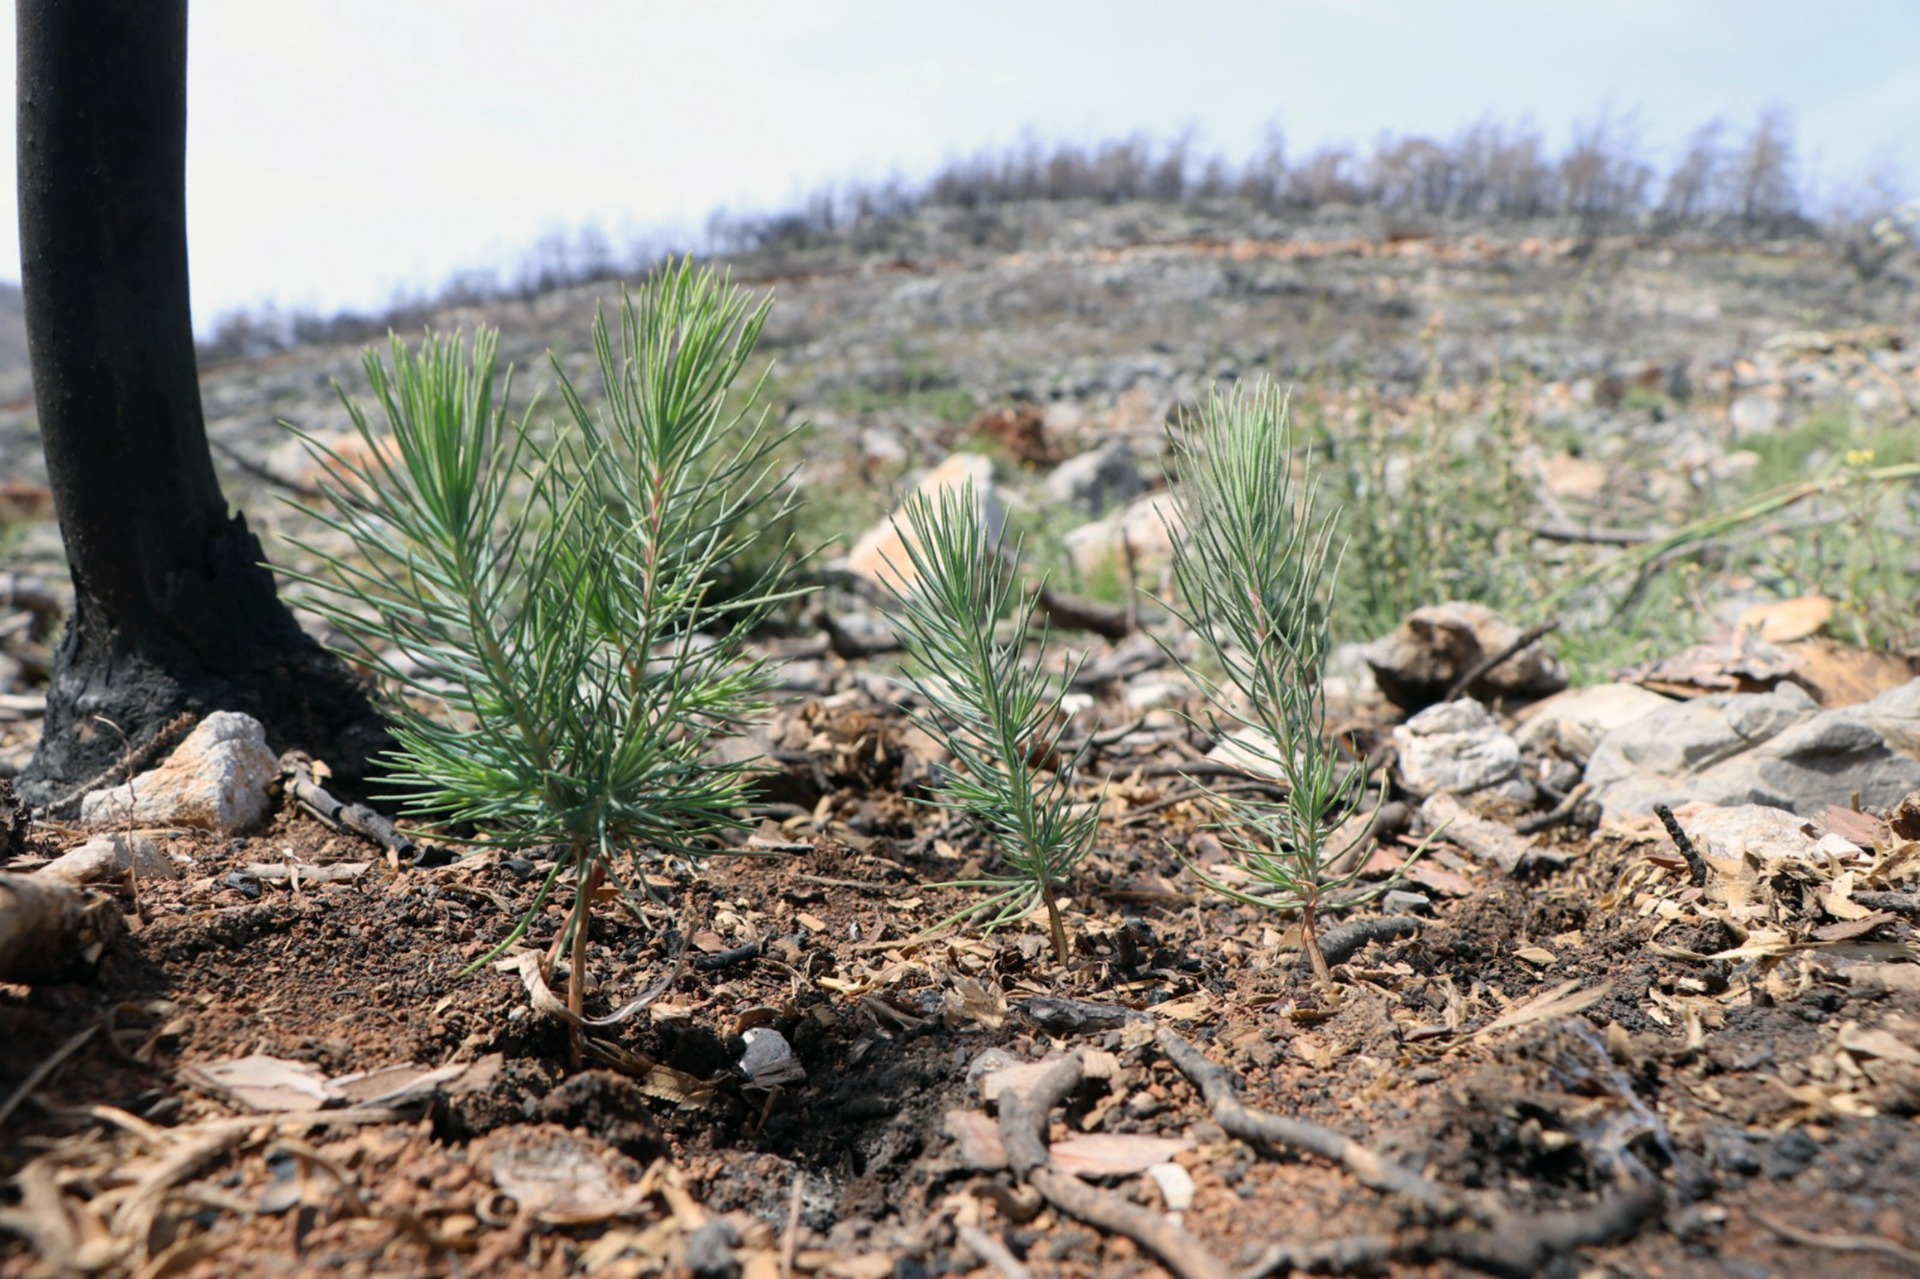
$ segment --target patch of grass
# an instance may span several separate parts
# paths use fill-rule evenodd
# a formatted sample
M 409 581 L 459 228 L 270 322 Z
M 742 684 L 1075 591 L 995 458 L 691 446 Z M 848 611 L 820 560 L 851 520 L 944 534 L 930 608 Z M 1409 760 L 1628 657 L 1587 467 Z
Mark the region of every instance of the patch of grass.
M 1755 453 L 1760 461 L 1744 484 L 1745 491 L 1755 494 L 1836 470 L 1845 465 L 1848 455 L 1871 454 L 1873 463 L 1889 465 L 1920 461 L 1920 432 L 1911 423 L 1895 424 L 1868 421 L 1850 408 L 1836 407 L 1814 412 L 1791 426 L 1742 441 L 1740 446 Z

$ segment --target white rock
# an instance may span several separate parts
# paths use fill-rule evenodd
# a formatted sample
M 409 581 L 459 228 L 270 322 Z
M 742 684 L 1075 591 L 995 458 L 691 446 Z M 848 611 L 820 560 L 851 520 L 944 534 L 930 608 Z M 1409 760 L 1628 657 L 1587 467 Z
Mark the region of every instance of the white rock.
M 200 827 L 230 835 L 244 832 L 266 818 L 272 804 L 268 789 L 279 773 L 277 758 L 267 746 L 262 725 L 246 714 L 222 711 L 208 715 L 163 763 L 122 786 L 90 792 L 81 801 L 81 822 L 95 828 L 124 825 Z
M 131 869 L 142 879 L 179 879 L 181 873 L 169 856 L 147 832 L 135 832 L 128 836 L 110 834 L 98 836 L 68 851 L 36 872 L 72 883 L 94 883 L 110 879 Z
M 1506 733 L 1483 705 L 1469 698 L 1428 707 L 1393 730 L 1393 738 L 1399 749 L 1399 768 L 1407 788 L 1420 795 L 1473 793 L 1517 778 L 1521 752 L 1513 737 Z
M 1171 563 L 1172 541 L 1168 521 L 1178 522 L 1172 494 L 1163 492 L 1142 497 L 1102 519 L 1069 531 L 1064 538 L 1065 545 L 1083 579 L 1104 572 L 1123 571 L 1128 547 L 1132 547 L 1136 571 L 1143 577 L 1163 571 Z
M 1739 439 L 1770 433 L 1780 424 L 1781 406 L 1778 398 L 1750 392 L 1735 399 L 1728 411 L 1728 417 L 1734 438 Z
M 1785 682 L 1767 693 L 1710 695 L 1668 705 L 1605 734 L 1586 766 L 1585 777 L 1606 817 L 1650 812 L 1653 804 L 1701 801 L 1733 806 L 1754 804 L 1808 814 L 1831 804 L 1848 805 L 1857 793 L 1863 805 L 1889 807 L 1920 786 L 1920 680 L 1914 680 L 1857 705 L 1822 710 L 1800 686 Z
M 1007 512 L 994 483 L 991 462 L 979 454 L 955 453 L 927 474 L 917 485 L 914 492 L 935 497 L 940 493 L 970 484 L 986 536 L 997 545 L 1004 535 Z M 880 585 L 891 587 L 910 583 L 914 577 L 906 537 L 909 528 L 898 507 L 890 516 L 867 531 L 848 554 L 847 568 Z
M 1705 803 L 1685 804 L 1674 811 L 1676 819 L 1701 852 L 1714 858 L 1737 859 L 1749 853 L 1761 860 L 1802 859 L 1812 856 L 1817 846 L 1813 826 L 1803 817 L 1772 806 L 1753 804 L 1723 806 Z
M 1147 1174 L 1154 1182 L 1160 1193 L 1168 1212 L 1183 1212 L 1191 1207 L 1195 1193 L 1195 1184 L 1189 1173 L 1180 1165 L 1169 1162 L 1155 1165 L 1147 1170 Z

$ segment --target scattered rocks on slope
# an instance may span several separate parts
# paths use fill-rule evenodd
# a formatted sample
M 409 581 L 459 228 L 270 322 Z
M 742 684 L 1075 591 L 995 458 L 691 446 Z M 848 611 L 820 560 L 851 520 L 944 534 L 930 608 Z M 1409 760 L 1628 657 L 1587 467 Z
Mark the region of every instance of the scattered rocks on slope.
M 81 803 L 81 823 L 94 828 L 123 825 L 200 827 L 226 834 L 240 834 L 261 822 L 272 808 L 268 787 L 279 777 L 277 756 L 268 748 L 262 724 L 246 714 L 222 711 L 207 716 L 164 762 L 121 786 L 89 792 Z
M 1676 805 L 1695 800 L 1725 805 L 1760 804 L 1808 815 L 1827 805 L 1850 806 L 1855 796 L 1866 806 L 1889 807 L 1920 786 L 1920 680 L 1914 680 L 1857 706 L 1824 710 L 1798 685 L 1784 683 L 1767 693 L 1713 695 L 1660 708 L 1608 733 L 1595 749 L 1584 776 L 1606 816 L 1647 813 L 1656 802 Z

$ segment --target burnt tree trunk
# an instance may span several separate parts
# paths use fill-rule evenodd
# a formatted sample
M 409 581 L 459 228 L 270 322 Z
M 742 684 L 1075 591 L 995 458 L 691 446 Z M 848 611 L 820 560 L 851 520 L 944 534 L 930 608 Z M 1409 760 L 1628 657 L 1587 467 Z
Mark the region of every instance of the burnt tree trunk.
M 75 607 L 56 654 L 43 739 L 18 788 L 37 809 L 63 809 L 85 785 L 112 781 L 127 754 L 159 754 L 186 719 L 217 708 L 244 711 L 262 720 L 276 749 L 302 746 L 352 781 L 385 740 L 384 728 L 352 673 L 304 633 L 278 597 L 258 542 L 239 514 L 230 514 L 215 473 L 203 418 L 190 316 L 185 208 L 186 0 L 18 0 L 18 179 L 23 287 L 32 371 L 49 481 L 75 587 Z

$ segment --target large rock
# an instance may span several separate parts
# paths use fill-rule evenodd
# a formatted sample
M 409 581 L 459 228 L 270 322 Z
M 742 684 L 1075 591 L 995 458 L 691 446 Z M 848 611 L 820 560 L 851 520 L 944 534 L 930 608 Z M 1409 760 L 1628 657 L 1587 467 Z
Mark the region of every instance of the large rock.
M 1514 735 L 1523 753 L 1532 756 L 1551 756 L 1584 766 L 1606 734 L 1675 703 L 1671 699 L 1635 684 L 1610 683 L 1563 691 L 1527 708 L 1520 716 L 1522 722 Z
M 152 827 L 186 826 L 203 828 L 230 835 L 242 833 L 261 822 L 272 808 L 269 787 L 279 775 L 278 759 L 267 746 L 263 726 L 247 714 L 222 711 L 207 716 L 164 762 L 122 786 L 88 792 L 81 804 L 81 823 L 93 827 L 132 825 Z
M 930 496 L 971 484 L 979 517 L 989 540 L 997 544 L 1005 534 L 1006 511 L 993 479 L 992 463 L 982 455 L 956 452 L 926 474 L 913 491 Z M 906 539 L 909 527 L 899 507 L 860 538 L 848 556 L 847 568 L 875 583 L 887 587 L 904 587 L 915 579 Z
M 1112 439 L 1059 465 L 1045 479 L 1043 491 L 1049 507 L 1070 509 L 1089 517 L 1097 517 L 1118 504 L 1133 499 L 1146 491 L 1148 487 L 1132 450 L 1124 440 Z
M 1504 651 L 1524 633 L 1482 604 L 1453 601 L 1414 610 L 1396 631 L 1367 645 L 1364 652 L 1380 689 L 1393 704 L 1407 710 L 1418 710 L 1443 699 L 1454 684 L 1484 659 Z M 1480 699 L 1545 697 L 1568 686 L 1563 665 L 1537 641 L 1476 679 L 1466 692 Z
M 1519 775 L 1521 755 L 1515 739 L 1503 731 L 1485 707 L 1475 700 L 1463 699 L 1429 707 L 1393 730 L 1402 780 L 1409 791 L 1425 796 L 1438 793 L 1471 794 L 1495 788 L 1513 792 L 1512 798 L 1522 799 L 1531 795 L 1531 788 Z
M 1711 695 L 1664 707 L 1609 732 L 1595 749 L 1584 776 L 1608 817 L 1650 812 L 1652 805 L 1703 801 L 1726 806 L 1759 804 L 1809 816 L 1827 805 L 1850 806 L 1856 793 L 1863 805 L 1889 807 L 1920 786 L 1920 680 L 1911 681 L 1859 705 L 1823 711 L 1798 685 L 1784 683 L 1768 693 Z

